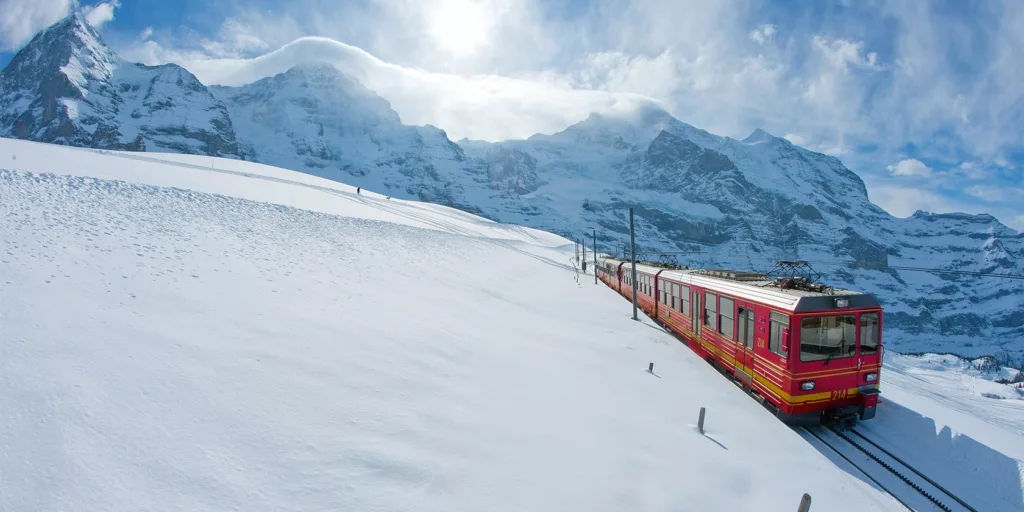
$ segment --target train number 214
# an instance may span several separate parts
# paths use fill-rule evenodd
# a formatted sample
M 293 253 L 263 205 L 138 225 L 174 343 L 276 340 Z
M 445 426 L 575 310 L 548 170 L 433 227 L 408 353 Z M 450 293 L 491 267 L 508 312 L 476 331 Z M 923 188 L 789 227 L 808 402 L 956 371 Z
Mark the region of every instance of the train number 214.
M 831 391 L 831 400 L 845 399 L 848 395 L 848 389 L 842 389 L 840 390 L 835 390 Z

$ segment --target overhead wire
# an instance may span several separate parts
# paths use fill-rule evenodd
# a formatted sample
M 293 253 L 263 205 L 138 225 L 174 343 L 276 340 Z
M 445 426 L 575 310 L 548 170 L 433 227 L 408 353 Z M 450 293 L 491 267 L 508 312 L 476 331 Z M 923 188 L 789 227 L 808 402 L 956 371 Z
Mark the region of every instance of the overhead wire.
M 814 265 L 829 266 L 840 266 L 853 269 L 880 270 L 892 270 L 930 273 L 934 274 L 957 275 L 975 277 L 997 278 L 1019 280 L 1024 280 L 1024 274 L 1019 274 L 973 271 L 922 267 L 895 265 L 867 265 L 846 261 L 810 260 L 802 260 Z M 678 256 L 711 255 L 706 251 L 675 251 L 657 252 L 637 251 L 638 256 Z M 775 261 L 765 257 L 723 256 L 714 256 L 711 260 L 736 260 L 749 262 L 757 260 L 775 263 Z

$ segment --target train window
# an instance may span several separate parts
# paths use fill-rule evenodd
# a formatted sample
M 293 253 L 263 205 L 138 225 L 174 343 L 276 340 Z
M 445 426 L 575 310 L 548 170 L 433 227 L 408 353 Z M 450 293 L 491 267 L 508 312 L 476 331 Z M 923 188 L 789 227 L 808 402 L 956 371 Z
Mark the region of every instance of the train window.
M 681 302 L 679 306 L 679 310 L 685 315 L 692 318 L 692 313 L 690 309 L 691 305 L 690 302 L 690 288 L 687 286 L 681 286 L 680 293 Z
M 676 310 L 678 309 L 679 285 L 676 283 L 671 283 L 671 303 L 670 305 L 671 309 Z
M 720 299 L 720 308 L 718 331 L 721 334 L 731 340 L 734 338 L 734 325 L 735 307 L 733 299 L 722 296 Z
M 842 316 L 808 317 L 801 319 L 801 336 L 800 359 L 804 362 L 824 360 L 830 361 L 836 359 L 852 357 L 855 351 L 855 329 L 856 323 L 854 315 L 840 315 Z
M 709 329 L 715 329 L 717 321 L 717 296 L 710 292 L 705 292 L 705 300 L 704 323 Z
M 782 348 L 782 338 L 783 330 L 788 328 L 789 324 L 789 317 L 773 312 L 770 317 L 769 350 L 786 358 L 788 354 Z
M 877 313 L 865 313 L 860 315 L 860 349 L 862 353 L 866 353 L 873 354 L 877 352 L 879 344 L 880 333 L 879 324 L 879 317 Z

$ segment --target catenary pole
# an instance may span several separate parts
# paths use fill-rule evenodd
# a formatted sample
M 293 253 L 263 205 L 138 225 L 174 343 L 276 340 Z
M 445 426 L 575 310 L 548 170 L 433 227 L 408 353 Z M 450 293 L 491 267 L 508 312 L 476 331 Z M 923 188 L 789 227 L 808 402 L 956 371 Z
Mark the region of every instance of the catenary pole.
M 637 285 L 636 278 L 635 238 L 634 233 L 634 221 L 633 208 L 629 208 L 630 245 L 631 273 L 631 282 L 633 309 L 633 320 L 638 320 L 637 303 L 637 293 L 636 289 Z
M 598 285 L 597 270 L 597 262 L 596 239 L 596 228 L 594 228 L 593 233 L 593 259 L 594 279 L 594 283 Z
M 582 251 L 582 262 L 581 267 L 585 274 L 587 264 L 585 250 L 586 252 L 585 236 L 580 239 L 580 243 Z

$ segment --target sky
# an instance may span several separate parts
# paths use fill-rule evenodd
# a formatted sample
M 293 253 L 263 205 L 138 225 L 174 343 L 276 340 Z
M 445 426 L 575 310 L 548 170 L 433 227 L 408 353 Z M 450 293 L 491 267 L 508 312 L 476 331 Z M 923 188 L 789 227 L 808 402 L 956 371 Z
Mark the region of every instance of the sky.
M 241 84 L 282 71 L 299 62 L 328 62 L 343 68 L 390 102 L 406 124 L 436 124 L 455 138 L 498 140 L 558 131 L 594 112 L 630 109 L 640 101 L 655 100 L 680 120 L 719 135 L 743 138 L 758 127 L 807 148 L 838 157 L 865 180 L 871 200 L 901 218 L 916 211 L 990 213 L 1012 228 L 1024 229 L 1024 1 L 994 0 L 984 2 L 839 0 L 817 2 L 750 0 L 595 0 L 359 0 L 347 2 L 332 0 L 199 0 L 161 1 L 0 0 L 0 66 L 39 30 L 75 10 L 80 10 L 124 59 L 151 64 L 174 62 L 185 66 L 207 84 Z

